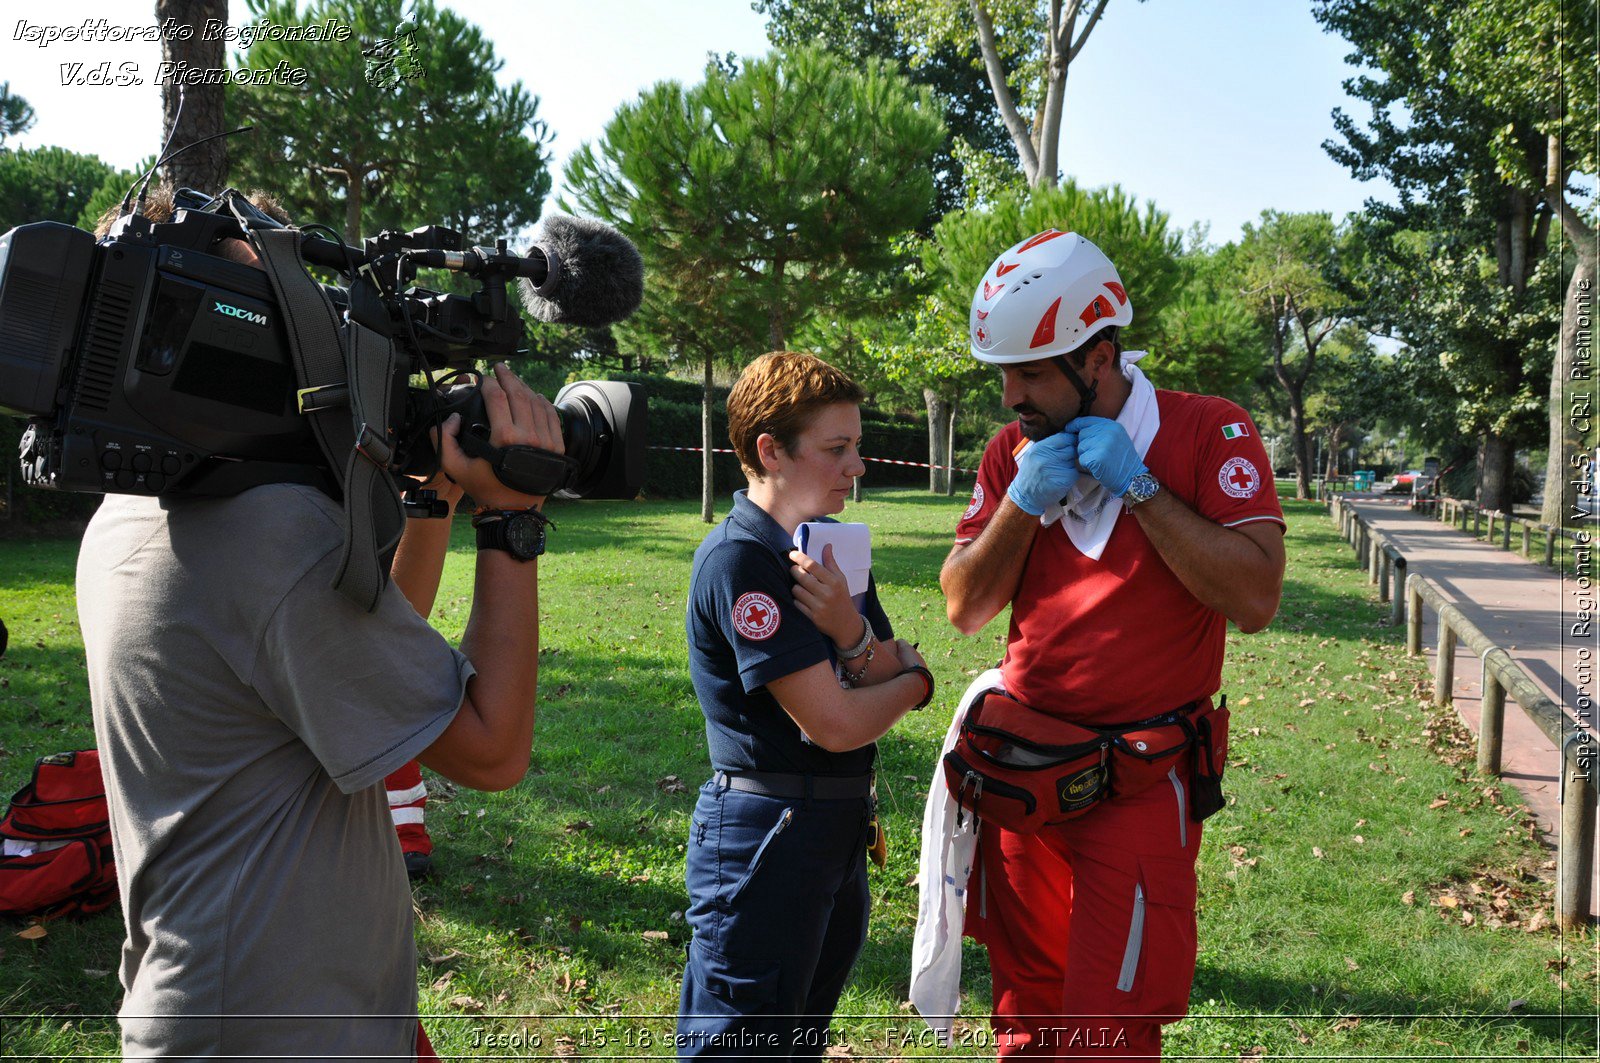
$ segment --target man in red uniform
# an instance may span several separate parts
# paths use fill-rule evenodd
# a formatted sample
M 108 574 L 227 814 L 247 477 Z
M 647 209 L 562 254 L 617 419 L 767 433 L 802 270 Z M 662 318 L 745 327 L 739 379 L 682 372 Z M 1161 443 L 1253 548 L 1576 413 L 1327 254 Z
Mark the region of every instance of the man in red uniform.
M 1132 321 L 1131 301 L 1111 263 L 1092 242 L 1052 229 L 1011 248 L 992 265 L 974 296 L 970 332 L 975 357 L 1002 366 L 1004 403 L 1019 414 L 985 449 L 973 498 L 940 576 L 952 624 L 969 635 L 1012 606 L 1002 683 L 1008 693 L 1044 715 L 1099 726 L 1133 722 L 1209 697 L 1219 690 L 1227 620 L 1246 633 L 1263 629 L 1278 609 L 1285 562 L 1282 515 L 1265 452 L 1249 415 L 1227 399 L 1155 390 L 1117 340 L 1118 329 Z M 1201 832 L 1188 807 L 1189 761 L 1168 780 L 1138 794 L 1112 796 L 1076 819 L 1026 836 L 984 823 L 965 930 L 989 947 L 999 1054 L 1100 1058 L 1159 1057 L 1162 1025 L 1186 1014 L 1195 961 L 1195 864 Z

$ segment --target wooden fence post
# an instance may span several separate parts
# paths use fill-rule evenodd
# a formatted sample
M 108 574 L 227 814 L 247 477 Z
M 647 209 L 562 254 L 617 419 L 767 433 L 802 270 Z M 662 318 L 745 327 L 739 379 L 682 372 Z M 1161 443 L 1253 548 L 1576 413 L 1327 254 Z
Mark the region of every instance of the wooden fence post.
M 1595 761 L 1593 736 L 1584 731 L 1581 741 L 1563 749 L 1560 842 L 1558 857 L 1556 912 L 1558 925 L 1566 930 L 1588 924 L 1592 889 L 1593 865 L 1595 853 L 1595 820 L 1596 788 L 1592 777 Z M 1568 754 L 1577 745 L 1583 746 L 1587 753 Z
M 1456 647 L 1456 634 L 1442 610 L 1437 610 L 1439 627 L 1437 645 L 1437 654 L 1434 699 L 1435 704 L 1442 707 L 1453 704 L 1453 685 L 1454 659 Z
M 1391 622 L 1392 626 L 1398 627 L 1406 618 L 1405 588 L 1407 563 L 1403 555 L 1397 555 L 1392 562 L 1392 588 L 1391 599 L 1392 603 Z
M 1501 762 L 1505 693 L 1505 689 L 1486 661 L 1484 669 L 1483 691 L 1477 754 L 1477 768 L 1481 773 L 1498 776 L 1501 770 Z
M 1531 559 L 1530 523 L 1524 521 L 1521 525 L 1521 547 L 1520 554 L 1526 559 Z
M 1421 655 L 1422 611 L 1422 596 L 1420 586 L 1420 577 L 1413 577 L 1406 582 L 1408 603 L 1407 628 L 1407 654 L 1414 657 Z
M 1511 549 L 1511 530 L 1513 521 L 1513 517 L 1509 514 L 1505 514 L 1502 532 L 1502 548 L 1508 551 Z

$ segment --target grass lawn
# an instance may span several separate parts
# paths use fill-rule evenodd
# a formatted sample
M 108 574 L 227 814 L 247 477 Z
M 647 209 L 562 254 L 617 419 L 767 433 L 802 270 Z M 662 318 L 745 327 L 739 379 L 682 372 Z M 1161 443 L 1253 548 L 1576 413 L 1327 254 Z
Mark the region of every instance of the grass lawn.
M 1232 635 L 1224 689 L 1235 712 L 1227 786 L 1232 805 L 1209 822 L 1201 863 L 1200 948 L 1191 1017 L 1168 1028 L 1169 1058 L 1553 1056 L 1594 1051 L 1595 937 L 1550 929 L 1552 855 L 1537 844 L 1514 790 L 1472 775 L 1471 747 L 1449 714 L 1430 709 L 1427 666 L 1411 659 L 1320 504 L 1290 502 L 1290 565 L 1280 617 L 1261 635 Z M 695 502 L 559 504 L 542 573 L 541 693 L 533 772 L 504 795 L 458 791 L 436 778 L 429 813 L 439 874 L 417 886 L 419 981 L 435 1047 L 474 1058 L 662 1054 L 676 1004 L 685 942 L 684 842 L 696 789 L 708 772 L 702 721 L 685 666 L 683 615 L 691 552 L 704 532 Z M 870 937 L 834 1023 L 835 1039 L 854 1056 L 933 1056 L 906 998 L 921 808 L 954 696 L 1003 652 L 1004 620 L 964 639 L 945 623 L 936 574 L 965 501 L 906 490 L 874 492 L 844 515 L 874 525 L 879 587 L 898 634 L 919 642 L 942 686 L 934 707 L 909 719 L 881 743 L 880 790 L 891 844 L 888 869 L 870 872 L 875 908 Z M 0 614 L 11 628 L 11 650 L 0 662 L 0 790 L 22 785 L 36 755 L 93 744 L 72 587 L 75 541 L 0 542 Z M 21 921 L 0 922 L 0 1056 L 113 1055 L 120 923 L 115 914 L 50 923 L 39 940 L 20 939 Z M 968 943 L 959 1055 L 989 1056 L 987 959 Z M 433 621 L 455 639 L 467 618 L 473 557 L 467 527 L 459 524 Z

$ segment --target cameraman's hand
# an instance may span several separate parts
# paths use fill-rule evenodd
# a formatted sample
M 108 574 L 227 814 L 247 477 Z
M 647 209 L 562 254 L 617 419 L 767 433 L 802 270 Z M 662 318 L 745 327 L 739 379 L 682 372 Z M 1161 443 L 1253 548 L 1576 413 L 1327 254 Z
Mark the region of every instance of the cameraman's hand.
M 446 502 L 453 513 L 465 493 L 463 488 L 441 470 L 425 482 L 420 476 L 409 477 L 418 491 L 433 491 L 438 500 Z M 436 429 L 432 435 L 436 453 L 439 453 L 440 439 L 440 430 Z
M 526 445 L 560 453 L 564 450 L 558 414 L 553 404 L 533 391 L 501 362 L 483 379 L 482 392 L 490 426 L 490 443 L 495 446 Z M 441 467 L 481 508 L 519 510 L 542 506 L 545 496 L 518 493 L 500 482 L 488 461 L 468 457 L 460 447 L 461 418 L 457 413 L 445 422 L 440 443 Z

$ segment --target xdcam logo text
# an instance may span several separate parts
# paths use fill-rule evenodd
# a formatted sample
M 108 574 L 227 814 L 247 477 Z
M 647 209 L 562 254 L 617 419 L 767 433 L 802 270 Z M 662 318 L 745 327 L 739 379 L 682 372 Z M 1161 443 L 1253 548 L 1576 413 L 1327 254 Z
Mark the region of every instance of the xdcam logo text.
M 213 312 L 266 327 L 268 319 L 266 315 L 252 312 L 245 309 L 218 302 L 213 304 Z

